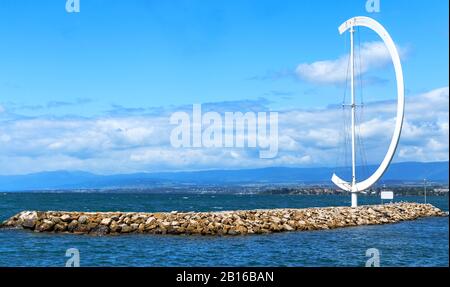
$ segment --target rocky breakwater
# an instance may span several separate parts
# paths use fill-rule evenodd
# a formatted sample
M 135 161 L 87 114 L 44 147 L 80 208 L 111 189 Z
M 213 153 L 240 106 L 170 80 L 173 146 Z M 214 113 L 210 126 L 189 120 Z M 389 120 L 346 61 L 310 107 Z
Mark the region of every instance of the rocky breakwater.
M 405 203 L 396 203 L 394 204 L 362 206 L 356 208 L 344 207 L 311 208 L 299 209 L 273 209 L 208 212 L 179 212 L 175 211 L 162 213 L 120 212 L 102 212 L 24 211 L 17 214 L 2 223 L 1 228 L 12 228 L 29 229 L 38 232 L 59 232 L 79 234 L 94 234 L 98 235 L 111 234 L 145 233 L 152 234 L 187 234 L 220 235 L 258 234 L 287 231 L 318 230 L 364 225 L 385 224 L 415 219 L 420 217 L 439 216 L 446 216 L 445 212 L 429 204 Z

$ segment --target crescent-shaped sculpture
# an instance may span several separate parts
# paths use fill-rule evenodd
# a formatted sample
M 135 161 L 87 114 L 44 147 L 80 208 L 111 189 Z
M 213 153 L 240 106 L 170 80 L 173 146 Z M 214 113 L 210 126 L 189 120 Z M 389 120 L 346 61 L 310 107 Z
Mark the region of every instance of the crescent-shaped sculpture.
M 396 151 L 401 133 L 404 115 L 404 85 L 403 74 L 399 54 L 395 45 L 391 37 L 382 25 L 373 19 L 361 16 L 349 19 L 338 28 L 341 35 L 350 28 L 352 32 L 354 26 L 363 26 L 369 28 L 374 31 L 380 36 L 387 48 L 390 54 L 395 70 L 397 86 L 397 111 L 395 127 L 393 135 L 387 152 L 383 160 L 376 171 L 368 178 L 360 182 L 348 182 L 341 179 L 334 173 L 332 177 L 332 182 L 342 189 L 354 193 L 360 192 L 369 188 L 381 178 L 387 169 Z M 352 206 L 357 204 L 354 204 L 352 199 Z

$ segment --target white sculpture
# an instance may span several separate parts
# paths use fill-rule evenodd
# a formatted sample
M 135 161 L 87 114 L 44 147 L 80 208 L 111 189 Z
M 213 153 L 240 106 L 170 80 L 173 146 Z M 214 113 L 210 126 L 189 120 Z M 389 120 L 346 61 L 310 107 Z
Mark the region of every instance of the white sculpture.
M 352 112 L 351 116 L 352 150 L 352 182 L 346 182 L 333 173 L 331 181 L 344 190 L 352 193 L 352 207 L 357 207 L 357 193 L 369 188 L 380 179 L 387 169 L 395 153 L 399 140 L 402 128 L 404 115 L 404 85 L 402 69 L 399 55 L 396 47 L 391 37 L 382 25 L 373 19 L 360 16 L 349 19 L 338 28 L 341 35 L 350 28 L 351 44 L 350 60 L 351 78 L 351 106 Z M 355 111 L 356 107 L 355 103 L 354 84 L 354 62 L 353 35 L 355 26 L 363 26 L 371 29 L 379 35 L 388 49 L 394 65 L 397 85 L 397 98 L 398 96 L 396 121 L 394 133 L 386 155 L 378 168 L 370 177 L 360 182 L 356 182 L 356 163 L 355 130 Z

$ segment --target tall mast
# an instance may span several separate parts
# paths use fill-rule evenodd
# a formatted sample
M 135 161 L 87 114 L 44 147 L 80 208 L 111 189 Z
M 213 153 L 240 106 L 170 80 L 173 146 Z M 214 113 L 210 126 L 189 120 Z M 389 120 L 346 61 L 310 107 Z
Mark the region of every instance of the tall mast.
M 350 29 L 351 43 L 350 59 L 351 61 L 351 84 L 352 132 L 352 181 L 346 181 L 342 179 L 334 173 L 331 179 L 333 183 L 343 190 L 352 193 L 351 199 L 352 205 L 354 207 L 358 206 L 357 197 L 358 193 L 369 188 L 379 180 L 383 176 L 392 160 L 398 145 L 403 123 L 405 101 L 404 96 L 404 84 L 402 68 L 399 55 L 395 44 L 389 34 L 383 26 L 372 18 L 361 16 L 350 18 L 340 25 L 338 29 L 340 34 L 345 34 L 343 33 Z M 355 124 L 356 115 L 355 112 L 356 106 L 355 102 L 354 71 L 354 49 L 353 45 L 354 27 L 367 27 L 378 34 L 388 50 L 394 66 L 397 85 L 397 109 L 394 133 L 387 151 L 383 160 L 376 170 L 367 178 L 359 182 L 356 181 L 356 158 L 355 133 L 356 129 Z
M 352 182 L 351 199 L 351 203 L 352 207 L 357 207 L 356 179 L 356 157 L 355 134 L 356 130 L 355 125 L 355 119 L 356 107 L 355 100 L 354 77 L 354 34 L 355 30 L 352 26 L 350 29 L 350 43 L 351 47 L 350 54 L 350 58 L 351 80 L 351 128 L 352 150 Z

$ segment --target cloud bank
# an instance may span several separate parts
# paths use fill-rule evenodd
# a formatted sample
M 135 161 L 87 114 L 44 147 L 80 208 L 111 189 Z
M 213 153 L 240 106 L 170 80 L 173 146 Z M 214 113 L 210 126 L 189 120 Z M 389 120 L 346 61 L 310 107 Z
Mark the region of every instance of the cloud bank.
M 295 109 L 279 111 L 279 152 L 277 157 L 272 159 L 259 159 L 257 148 L 173 148 L 170 144 L 170 133 L 174 126 L 170 125 L 169 119 L 172 112 L 180 110 L 189 110 L 189 106 L 169 109 L 159 109 L 157 113 L 139 114 L 115 113 L 91 118 L 75 117 L 23 117 L 0 108 L 0 174 L 19 174 L 52 170 L 82 170 L 105 174 L 144 171 L 189 170 L 227 168 L 250 168 L 270 166 L 328 166 L 343 165 L 345 161 L 340 161 L 343 153 L 343 111 L 336 107 L 309 110 Z M 448 160 L 449 148 L 449 126 L 448 121 L 449 87 L 443 87 L 423 94 L 407 97 L 404 128 L 395 161 L 437 161 Z M 384 156 L 393 132 L 396 108 L 396 101 L 367 103 L 363 111 L 364 115 L 361 119 L 361 133 L 364 140 L 368 163 L 378 164 Z M 267 104 L 262 98 L 260 101 L 228 102 L 205 105 L 205 110 L 228 111 L 269 111 Z
M 337 58 L 339 59 L 318 61 L 311 63 L 302 63 L 297 66 L 296 73 L 299 79 L 316 84 L 339 84 L 344 83 L 349 76 L 349 60 L 350 56 L 348 54 Z M 362 43 L 360 50 L 355 50 L 359 55 L 355 57 L 355 74 L 356 76 L 364 74 L 370 71 L 384 67 L 392 61 L 389 53 L 383 42 L 379 41 L 375 41 L 371 42 Z M 401 55 L 405 55 L 405 50 L 399 47 L 399 52 Z

